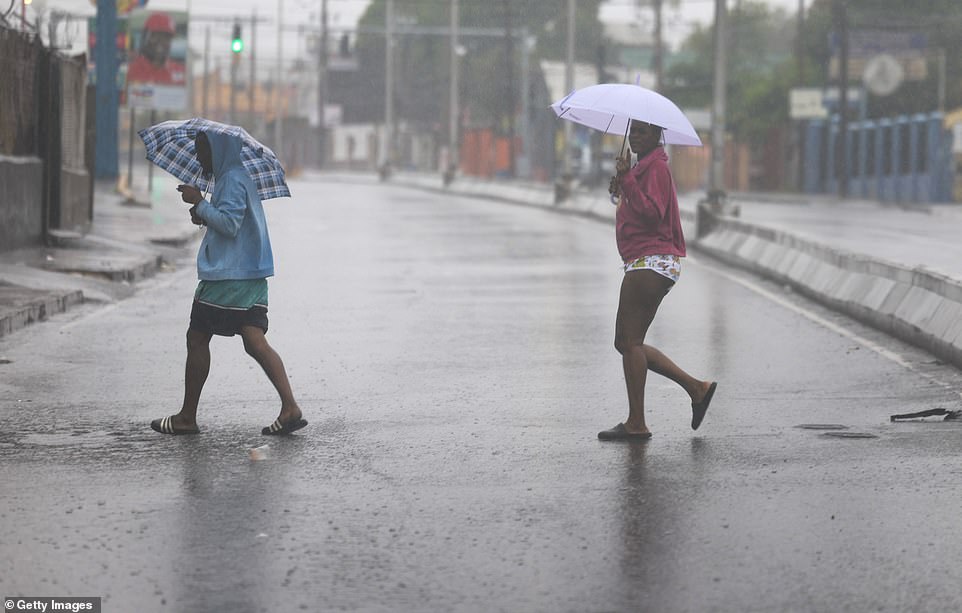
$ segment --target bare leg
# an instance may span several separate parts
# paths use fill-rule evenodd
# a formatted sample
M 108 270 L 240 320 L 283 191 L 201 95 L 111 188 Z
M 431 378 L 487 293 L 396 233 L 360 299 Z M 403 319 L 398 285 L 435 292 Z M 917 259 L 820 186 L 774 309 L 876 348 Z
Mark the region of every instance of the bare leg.
M 210 333 L 189 329 L 187 333 L 187 356 L 185 370 L 185 389 L 182 409 L 178 415 L 173 416 L 173 423 L 175 427 L 182 428 L 196 426 L 196 415 L 201 394 L 210 370 L 210 351 L 209 344 L 212 337 Z
M 302 418 L 302 412 L 294 398 L 288 377 L 283 362 L 275 350 L 269 345 L 263 330 L 255 326 L 243 326 L 240 331 L 244 344 L 245 349 L 260 365 L 279 394 L 281 401 L 281 409 L 278 418 L 281 422 L 287 423 Z
M 628 432 L 648 432 L 644 414 L 644 401 L 647 373 L 649 369 L 674 381 L 686 390 L 693 402 L 700 401 L 706 393 L 710 383 L 693 378 L 657 349 L 644 343 L 648 329 L 664 296 L 671 286 L 671 281 L 652 271 L 643 270 L 626 273 L 623 280 L 616 324 L 615 348 L 622 354 L 629 405 L 629 417 L 624 423 Z
M 683 370 L 659 350 L 649 345 L 644 345 L 649 370 L 665 377 L 679 384 L 689 395 L 692 402 L 701 402 L 712 382 L 696 379 Z

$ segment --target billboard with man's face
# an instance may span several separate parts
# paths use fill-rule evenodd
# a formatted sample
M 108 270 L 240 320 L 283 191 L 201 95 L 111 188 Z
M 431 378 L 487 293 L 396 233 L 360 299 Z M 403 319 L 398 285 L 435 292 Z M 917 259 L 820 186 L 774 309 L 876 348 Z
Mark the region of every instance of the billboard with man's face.
M 187 106 L 187 69 L 186 65 L 188 16 L 186 12 L 150 10 L 140 10 L 132 11 L 128 19 L 129 44 L 126 79 L 128 104 L 134 107 L 161 110 L 185 110 Z

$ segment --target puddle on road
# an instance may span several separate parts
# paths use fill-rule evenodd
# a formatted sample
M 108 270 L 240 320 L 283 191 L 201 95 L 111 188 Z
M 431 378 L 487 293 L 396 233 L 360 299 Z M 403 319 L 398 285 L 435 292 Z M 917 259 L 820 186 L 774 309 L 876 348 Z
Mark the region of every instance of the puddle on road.
M 838 424 L 802 424 L 795 426 L 797 428 L 811 430 L 847 430 L 850 428 L 844 425 Z
M 862 432 L 829 431 L 821 434 L 821 436 L 827 437 L 851 439 L 871 439 L 878 438 L 878 436 L 873 434 Z
M 17 460 L 38 459 L 48 460 L 52 458 L 72 461 L 86 459 L 97 461 L 114 458 L 127 459 L 134 455 L 139 455 L 153 447 L 152 441 L 156 438 L 145 432 L 121 432 L 117 431 L 72 429 L 61 431 L 7 433 L 0 437 L 0 459 L 15 456 Z
M 118 434 L 104 431 L 75 431 L 71 432 L 37 433 L 27 434 L 19 438 L 20 444 L 44 446 L 68 446 L 101 447 L 107 444 L 115 443 Z

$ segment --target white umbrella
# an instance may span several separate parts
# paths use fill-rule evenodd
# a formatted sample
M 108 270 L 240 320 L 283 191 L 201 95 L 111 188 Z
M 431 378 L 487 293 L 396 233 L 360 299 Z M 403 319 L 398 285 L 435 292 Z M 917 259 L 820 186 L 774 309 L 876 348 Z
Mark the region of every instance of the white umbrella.
M 627 134 L 630 120 L 637 120 L 663 127 L 666 145 L 703 146 L 701 141 L 691 123 L 680 109 L 671 100 L 651 90 L 632 84 L 597 84 L 577 90 L 550 106 L 558 117 L 610 134 L 623 135 Z

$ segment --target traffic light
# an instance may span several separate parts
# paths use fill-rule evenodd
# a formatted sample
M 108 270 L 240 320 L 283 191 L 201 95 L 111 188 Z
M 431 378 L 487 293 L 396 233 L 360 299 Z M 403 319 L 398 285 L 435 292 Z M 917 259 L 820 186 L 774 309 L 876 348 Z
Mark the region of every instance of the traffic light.
M 244 44 L 240 24 L 235 23 L 233 26 L 233 30 L 231 46 L 231 51 L 236 54 L 243 52 Z

